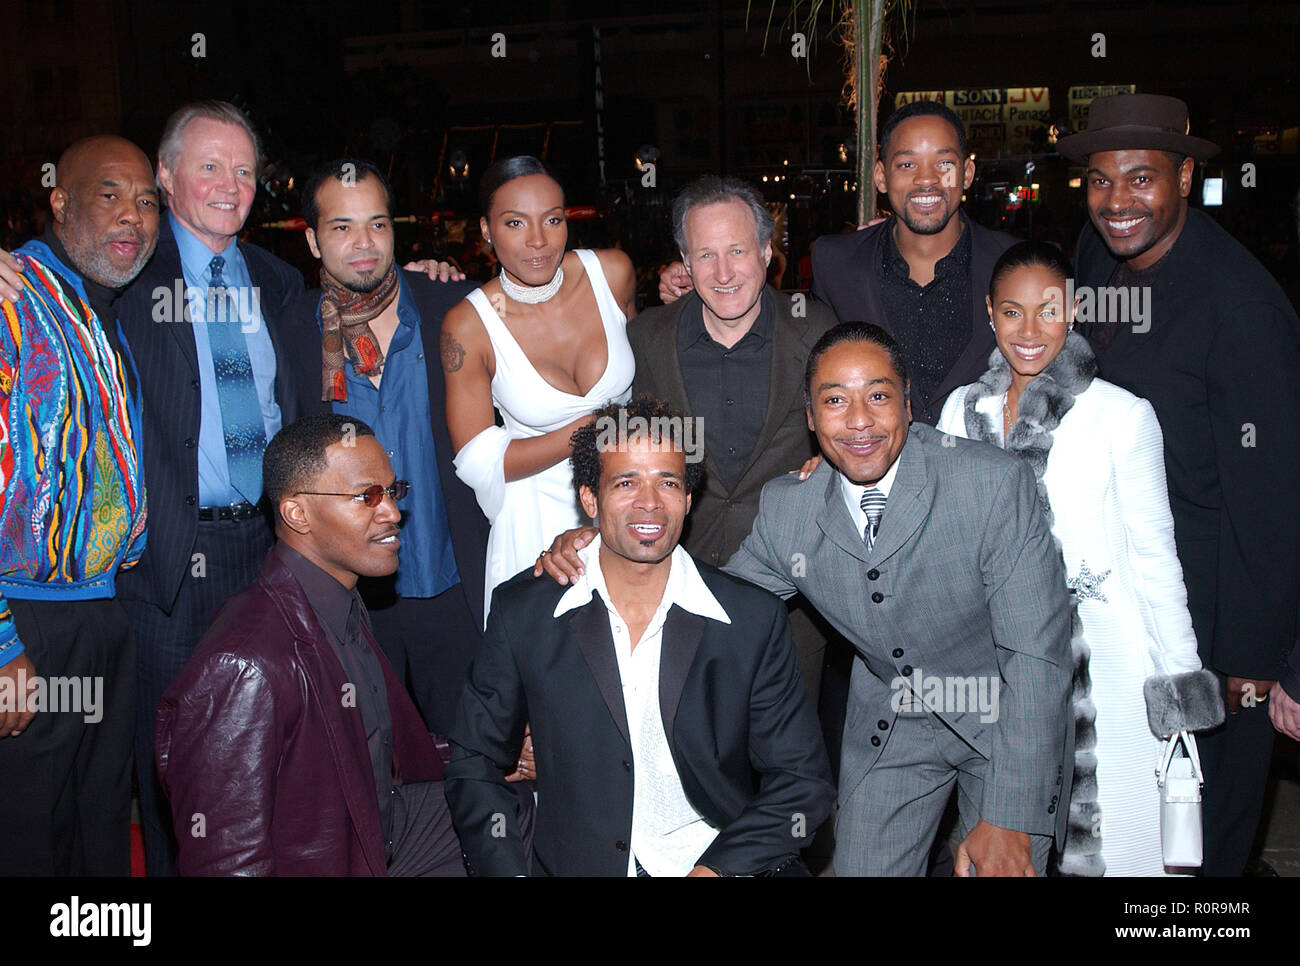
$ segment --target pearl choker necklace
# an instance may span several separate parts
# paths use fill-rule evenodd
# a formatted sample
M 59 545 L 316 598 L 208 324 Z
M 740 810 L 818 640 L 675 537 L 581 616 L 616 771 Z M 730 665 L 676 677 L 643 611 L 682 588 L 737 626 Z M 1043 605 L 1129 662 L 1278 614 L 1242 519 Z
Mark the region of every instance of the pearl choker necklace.
M 564 273 L 561 265 L 549 283 L 539 286 L 527 286 L 516 283 L 509 278 L 503 268 L 499 276 L 499 282 L 504 292 L 510 299 L 525 304 L 534 305 L 550 300 L 560 289 L 564 280 Z

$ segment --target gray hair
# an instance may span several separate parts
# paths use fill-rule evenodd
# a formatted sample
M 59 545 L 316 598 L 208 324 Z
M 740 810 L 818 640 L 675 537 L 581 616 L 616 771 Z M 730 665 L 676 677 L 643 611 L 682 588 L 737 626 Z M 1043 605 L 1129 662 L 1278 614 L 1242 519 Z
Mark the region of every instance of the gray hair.
M 685 221 L 690 211 L 695 207 L 733 201 L 738 201 L 748 206 L 754 218 L 757 242 L 760 249 L 770 241 L 774 230 L 774 220 L 758 190 L 750 183 L 734 177 L 721 177 L 714 175 L 705 175 L 688 184 L 673 201 L 672 216 L 674 238 L 680 252 L 686 255 Z
M 165 123 L 158 150 L 159 163 L 174 171 L 177 159 L 183 148 L 182 140 L 185 128 L 195 119 L 203 118 L 240 127 L 247 133 L 253 144 L 255 168 L 260 165 L 261 153 L 261 143 L 259 135 L 247 115 L 235 105 L 222 100 L 201 100 L 186 104 L 173 113 Z

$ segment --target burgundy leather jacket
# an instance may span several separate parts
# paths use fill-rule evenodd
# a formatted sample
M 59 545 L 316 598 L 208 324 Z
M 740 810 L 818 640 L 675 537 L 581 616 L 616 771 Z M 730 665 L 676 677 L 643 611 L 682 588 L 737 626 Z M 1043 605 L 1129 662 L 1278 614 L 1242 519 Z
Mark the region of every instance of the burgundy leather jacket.
M 181 674 L 164 695 L 155 717 L 158 774 L 172 804 L 181 875 L 386 875 L 385 847 L 365 734 L 358 710 L 344 703 L 345 674 L 299 583 L 272 551 L 254 584 L 225 603 Z M 443 764 L 415 706 L 386 659 L 380 654 L 393 724 L 394 765 L 398 782 L 442 780 Z

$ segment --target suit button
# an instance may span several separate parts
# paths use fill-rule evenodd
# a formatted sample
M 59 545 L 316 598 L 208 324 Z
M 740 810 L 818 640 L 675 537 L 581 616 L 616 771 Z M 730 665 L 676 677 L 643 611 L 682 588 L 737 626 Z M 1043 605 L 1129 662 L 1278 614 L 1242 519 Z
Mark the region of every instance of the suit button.
M 911 665 L 904 665 L 901 670 L 904 677 L 908 677 L 912 675 L 913 669 Z
M 196 497 L 192 495 L 188 495 L 185 499 L 186 499 L 186 504 L 192 506 L 196 504 Z
M 902 658 L 904 654 L 904 650 L 900 648 L 895 648 L 892 653 L 892 655 L 895 659 Z
M 1050 805 L 1047 810 L 1048 814 L 1054 814 L 1056 807 L 1055 805 Z
M 185 448 L 194 448 L 196 445 L 196 441 L 192 438 L 187 438 L 185 441 Z
M 876 603 L 881 603 L 884 599 L 884 595 L 879 592 L 874 592 L 871 596 L 871 600 Z
M 879 736 L 873 735 L 870 740 L 872 745 L 876 747 L 879 747 L 881 743 Z
M 888 722 L 882 719 L 878 721 L 877 726 L 879 730 L 884 731 L 888 729 Z
M 1054 806 L 1057 804 L 1058 800 L 1058 796 L 1053 796 L 1050 804 Z
M 622 840 L 618 840 L 616 843 L 616 849 L 622 852 L 626 852 L 628 848 L 626 842 Z
M 630 762 L 624 759 L 621 763 L 625 771 L 632 771 L 632 766 Z
M 192 380 L 191 385 L 192 390 L 196 391 L 200 391 L 200 384 L 199 380 Z
M 867 574 L 868 579 L 873 581 L 879 579 L 879 570 L 872 568 L 874 569 L 869 570 Z

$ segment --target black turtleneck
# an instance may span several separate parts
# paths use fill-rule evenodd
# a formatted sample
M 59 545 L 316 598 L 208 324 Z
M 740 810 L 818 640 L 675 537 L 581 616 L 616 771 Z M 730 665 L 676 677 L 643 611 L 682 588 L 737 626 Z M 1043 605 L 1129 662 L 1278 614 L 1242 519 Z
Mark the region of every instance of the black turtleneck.
M 120 335 L 114 302 L 124 289 L 105 286 L 87 276 L 82 269 L 70 256 L 50 226 L 45 231 L 41 239 L 66 266 L 77 271 L 87 296 L 87 301 L 98 319 L 110 345 L 122 360 L 130 392 L 133 397 L 139 392 L 132 368 L 126 361 L 125 344 Z

